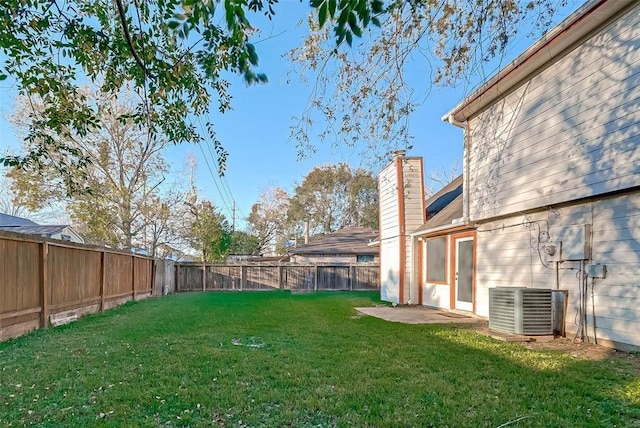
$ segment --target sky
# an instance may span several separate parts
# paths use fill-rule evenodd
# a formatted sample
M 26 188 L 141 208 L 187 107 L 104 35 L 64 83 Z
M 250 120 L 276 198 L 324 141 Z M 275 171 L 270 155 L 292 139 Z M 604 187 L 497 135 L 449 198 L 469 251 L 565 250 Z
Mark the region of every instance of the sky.
M 276 9 L 276 15 L 272 21 L 259 17 L 250 21 L 261 30 L 256 45 L 260 61 L 258 70 L 267 74 L 269 80 L 268 84 L 248 86 L 239 77 L 231 76 L 232 110 L 220 115 L 214 108 L 209 121 L 213 123 L 218 138 L 228 152 L 227 169 L 224 178 L 218 177 L 207 148 L 187 144 L 168 147 L 166 155 L 175 179 L 185 179 L 186 158 L 191 152 L 197 159 L 196 183 L 203 197 L 214 202 L 231 221 L 235 215 L 237 229 L 244 229 L 245 219 L 262 192 L 271 187 L 280 187 L 291 193 L 313 167 L 332 163 L 345 162 L 353 167 L 370 166 L 357 149 L 342 146 L 334 148 L 315 140 L 318 150 L 305 159 L 298 159 L 298 151 L 289 137 L 294 116 L 299 116 L 308 105 L 312 87 L 302 83 L 292 71 L 293 67 L 283 55 L 300 44 L 306 31 L 305 18 L 309 10 L 307 3 L 296 0 L 281 0 Z M 417 94 L 430 94 L 410 117 L 410 131 L 415 137 L 410 155 L 423 157 L 425 172 L 450 170 L 457 165 L 461 171 L 462 161 L 462 130 L 441 121 L 441 117 L 461 101 L 469 91 L 468 85 L 430 88 L 428 69 L 417 62 L 414 70 L 410 70 L 409 77 L 415 86 Z M 20 146 L 15 132 L 5 118 L 11 111 L 16 89 L 6 85 L 0 86 L 0 152 Z M 516 56 L 528 47 L 534 40 L 522 37 L 512 44 L 506 61 Z M 575 9 L 579 1 L 569 1 L 559 18 Z

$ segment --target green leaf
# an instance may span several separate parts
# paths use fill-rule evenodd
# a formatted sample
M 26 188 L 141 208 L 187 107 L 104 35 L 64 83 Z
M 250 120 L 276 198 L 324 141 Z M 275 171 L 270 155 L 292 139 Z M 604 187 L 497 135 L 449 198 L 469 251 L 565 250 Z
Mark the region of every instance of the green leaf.
M 258 63 L 258 57 L 256 51 L 256 50 L 253 44 L 247 43 L 246 46 L 249 62 L 253 65 L 257 65 Z
M 349 10 L 347 9 L 343 9 L 338 19 L 338 27 L 344 27 L 349 17 Z
M 354 35 L 358 37 L 362 37 L 362 31 L 360 27 L 356 25 L 357 26 L 351 26 L 351 29 Z
M 384 6 L 382 1 L 380 0 L 374 0 L 371 5 L 371 9 L 373 13 L 378 14 L 383 12 Z
M 230 0 L 225 0 L 225 14 L 227 26 L 230 30 L 231 29 L 235 28 L 235 18 L 234 9 L 232 5 Z
M 0 74 L 0 81 L 5 80 L 9 77 L 5 74 Z
M 355 28 L 358 28 L 357 22 L 357 18 L 354 12 L 351 12 L 348 17 L 348 22 L 349 26 L 351 29 L 351 31 L 355 33 Z
M 323 3 L 319 9 L 318 16 L 319 24 L 321 28 L 326 23 L 327 15 L 327 4 L 328 3 L 324 2 Z
M 329 0 L 328 3 L 328 11 L 331 18 L 332 18 L 335 16 L 337 1 L 335 0 Z

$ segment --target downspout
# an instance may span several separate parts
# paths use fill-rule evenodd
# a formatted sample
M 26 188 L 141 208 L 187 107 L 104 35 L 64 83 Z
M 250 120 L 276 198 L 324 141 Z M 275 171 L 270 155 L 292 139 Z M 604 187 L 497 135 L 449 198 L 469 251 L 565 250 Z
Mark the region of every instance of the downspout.
M 464 130 L 466 130 L 466 126 L 465 123 L 460 121 L 456 120 L 453 114 L 450 114 L 448 117 L 448 121 L 451 125 L 455 126 Z
M 454 114 L 450 114 L 447 118 L 448 123 L 463 130 L 463 142 L 464 146 L 463 151 L 464 162 L 463 169 L 463 190 L 464 194 L 463 199 L 463 222 L 465 225 L 469 225 L 469 210 L 468 206 L 469 202 L 469 160 L 467 143 L 466 139 L 467 135 L 467 123 L 455 119 Z

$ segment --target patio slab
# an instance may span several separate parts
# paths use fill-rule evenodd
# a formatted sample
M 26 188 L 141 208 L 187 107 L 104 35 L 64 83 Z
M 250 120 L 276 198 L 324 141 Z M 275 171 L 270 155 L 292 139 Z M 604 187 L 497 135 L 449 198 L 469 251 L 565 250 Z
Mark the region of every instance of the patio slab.
M 442 324 L 453 323 L 458 324 L 462 323 L 467 324 L 472 324 L 480 322 L 480 320 L 472 316 L 439 309 L 420 307 L 362 307 L 356 309 L 359 313 L 379 318 L 393 322 L 399 322 L 411 324 Z

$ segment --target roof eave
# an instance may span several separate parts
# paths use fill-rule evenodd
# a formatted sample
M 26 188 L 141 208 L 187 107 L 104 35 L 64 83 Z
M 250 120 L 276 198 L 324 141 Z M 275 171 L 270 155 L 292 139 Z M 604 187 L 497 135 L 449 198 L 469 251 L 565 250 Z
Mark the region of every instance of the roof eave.
M 556 57 L 560 55 L 568 48 L 601 25 L 622 10 L 633 4 L 634 0 L 590 0 L 569 16 L 557 26 L 552 29 L 515 59 L 491 78 L 484 84 L 442 117 L 442 121 L 449 122 L 451 118 L 459 122 L 463 122 L 492 103 Z
M 453 221 L 450 223 L 426 229 L 421 229 L 424 225 L 422 226 L 414 232 L 409 235 L 412 237 L 414 237 L 436 232 L 444 231 L 450 229 L 457 229 L 468 226 L 461 219 L 457 219 L 457 221 Z

